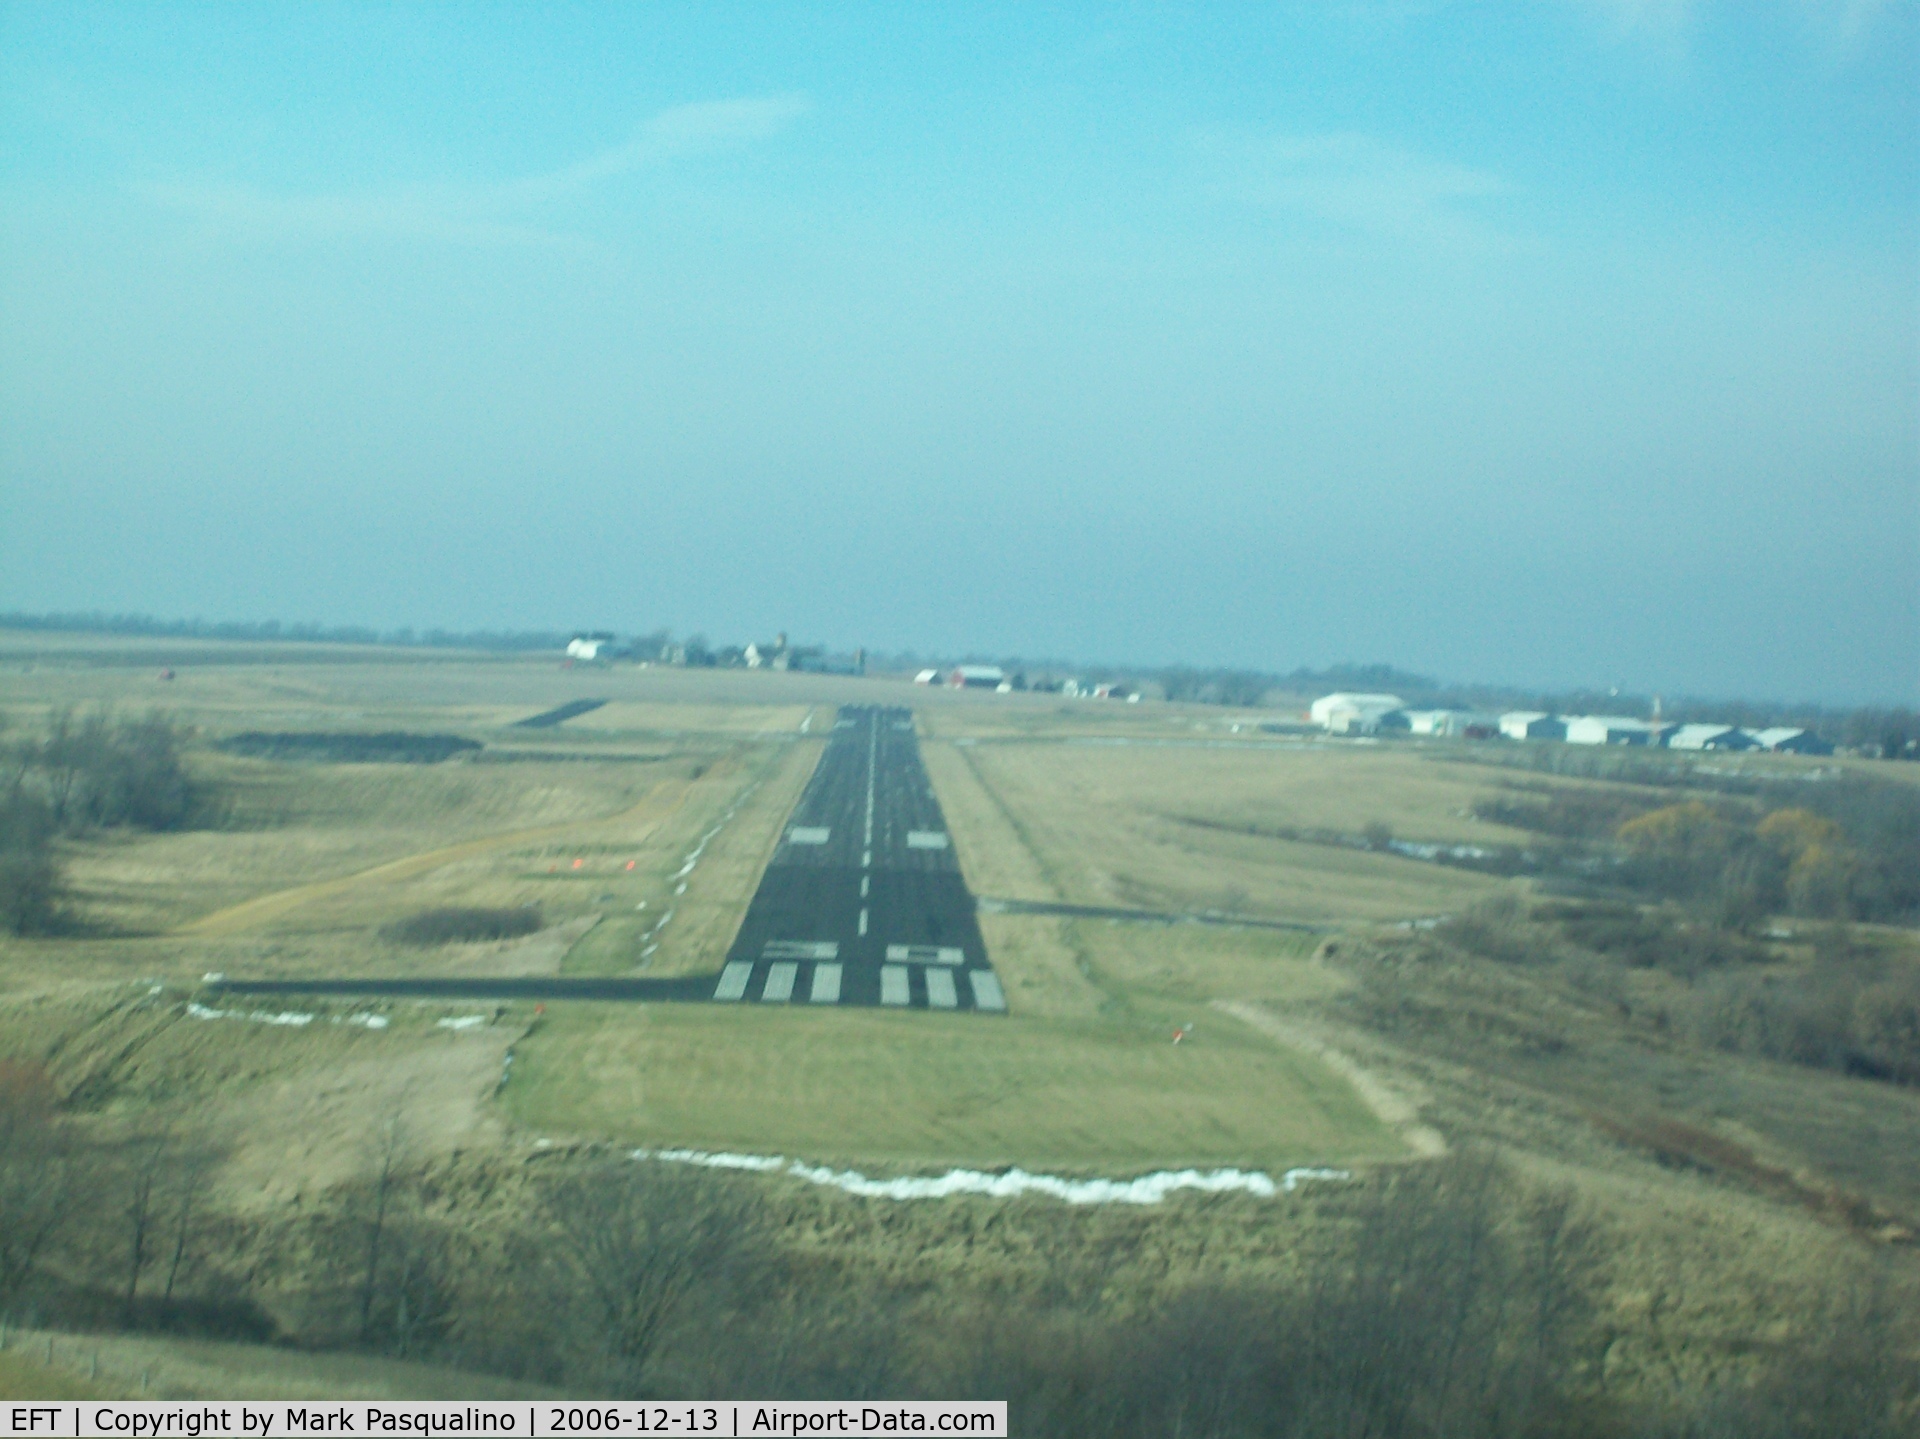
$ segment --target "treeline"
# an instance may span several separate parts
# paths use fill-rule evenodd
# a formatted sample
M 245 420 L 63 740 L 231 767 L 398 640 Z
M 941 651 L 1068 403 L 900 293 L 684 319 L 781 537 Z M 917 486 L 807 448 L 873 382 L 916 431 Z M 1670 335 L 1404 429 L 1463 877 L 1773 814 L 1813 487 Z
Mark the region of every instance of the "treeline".
M 1601 878 L 1652 898 L 1683 902 L 1729 928 L 1747 928 L 1771 914 L 1786 913 L 1816 918 L 1908 922 L 1920 917 L 1920 788 L 1856 775 L 1821 776 L 1722 773 L 1684 760 L 1615 750 L 1581 753 L 1555 746 L 1499 759 L 1564 774 L 1614 781 L 1615 789 L 1517 783 L 1474 802 L 1476 818 L 1529 831 L 1552 843 L 1535 847 L 1533 868 Z
M 1530 906 L 1511 896 L 1499 896 L 1435 928 L 1424 942 L 1562 979 L 1570 988 L 1604 1002 L 1624 1019 L 1653 1033 L 1707 1047 L 1906 1085 L 1920 1085 L 1920 963 L 1899 948 L 1863 942 L 1844 925 L 1817 925 L 1807 938 L 1811 953 L 1783 966 L 1772 944 L 1720 926 L 1677 906 L 1648 907 L 1601 901 L 1554 900 Z M 1651 989 L 1626 980 L 1630 970 L 1658 970 L 1676 983 Z
M 83 715 L 59 710 L 39 736 L 0 737 L 0 928 L 16 934 L 47 933 L 58 926 L 62 891 L 56 844 L 61 839 L 117 826 L 160 831 L 183 828 L 197 818 L 206 798 L 183 767 L 179 731 L 162 715 L 124 719 L 99 710 Z
M 433 628 L 417 631 L 410 626 L 384 630 L 361 626 L 271 621 L 208 621 L 200 618 L 165 620 L 145 615 L 96 612 L 47 614 L 14 613 L 0 614 L 0 627 L 31 631 L 97 633 L 160 638 L 214 639 L 234 641 L 414 646 L 508 652 L 563 649 L 571 636 L 560 631 L 452 630 Z
M 1648 1027 L 1716 1048 L 1905 1084 L 1920 1084 L 1920 965 L 1902 948 L 1876 942 L 1853 929 L 1854 920 L 1910 924 L 1920 917 L 1920 789 L 1846 774 L 1813 780 L 1708 772 L 1672 757 L 1617 752 L 1531 755 L 1526 763 L 1615 782 L 1607 787 L 1515 782 L 1474 802 L 1474 816 L 1535 835 L 1530 848 L 1500 852 L 1484 867 L 1531 872 L 1568 897 L 1527 908 L 1509 896 L 1440 927 L 1435 940 L 1499 962 L 1556 971 Z M 1659 969 L 1680 987 L 1648 989 L 1624 983 L 1622 970 Z M 1781 964 L 1785 938 L 1811 950 Z M 1783 930 L 1779 915 L 1803 922 Z
M 359 1176 L 298 1213 L 240 1223 L 208 1203 L 211 1155 L 161 1134 L 90 1146 L 77 1138 L 35 1071 L 0 1067 L 0 1257 L 0 1313 L 16 1321 L 265 1339 L 439 1363 L 559 1386 L 584 1397 L 1006 1398 L 1016 1433 L 1069 1436 L 1406 1436 L 1410 1439 L 1663 1435 L 1911 1434 L 1920 1387 L 1905 1357 L 1914 1315 L 1895 1301 L 1842 1305 L 1803 1338 L 1717 1369 L 1738 1377 L 1656 1399 L 1609 1384 L 1609 1350 L 1621 1336 L 1605 1305 L 1614 1242 L 1567 1191 L 1526 1182 L 1486 1153 L 1387 1171 L 1319 1201 L 1323 1235 L 1286 1279 L 1227 1272 L 1116 1282 L 1098 1227 L 1077 1216 L 1051 1232 L 1046 1272 L 1018 1291 L 968 1272 L 938 1282 L 815 1243 L 824 1214 L 771 1181 L 656 1161 L 574 1157 L 484 1174 L 415 1161 L 397 1124 L 373 1136 Z M 874 1227 L 896 1222 L 888 1201 L 838 1200 L 845 1223 L 875 1205 Z M 1014 1210 L 990 1222 L 1028 1225 L 1041 1216 Z

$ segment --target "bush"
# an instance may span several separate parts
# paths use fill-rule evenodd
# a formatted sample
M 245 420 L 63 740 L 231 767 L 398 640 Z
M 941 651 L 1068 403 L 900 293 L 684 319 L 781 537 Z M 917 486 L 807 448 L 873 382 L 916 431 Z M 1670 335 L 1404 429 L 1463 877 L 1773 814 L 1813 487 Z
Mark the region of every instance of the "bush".
M 440 763 L 458 754 L 481 750 L 481 743 L 456 735 L 397 732 L 360 733 L 348 732 L 264 732 L 250 731 L 221 740 L 216 748 L 246 757 L 286 762 L 337 763 Z
M 50 848 L 54 825 L 48 807 L 33 796 L 18 791 L 0 803 L 0 930 L 16 934 L 46 933 L 53 928 L 61 889 L 59 872 Z
M 380 936 L 393 943 L 424 947 L 460 942 L 474 942 L 514 938 L 534 933 L 543 926 L 537 905 L 517 908 L 446 907 L 427 910 L 383 927 Z

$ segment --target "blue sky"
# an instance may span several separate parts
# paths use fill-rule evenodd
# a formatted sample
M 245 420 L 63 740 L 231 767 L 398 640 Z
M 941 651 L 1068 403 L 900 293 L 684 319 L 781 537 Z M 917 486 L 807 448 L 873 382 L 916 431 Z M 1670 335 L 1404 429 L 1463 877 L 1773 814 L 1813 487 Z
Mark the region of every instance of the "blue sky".
M 734 640 L 785 631 L 839 645 L 1258 666 L 1382 660 L 1459 679 L 1852 701 L 1920 699 L 1920 7 L 1900 4 L 1563 3 L 1147 7 L 39 7 L 0 8 L 0 608 L 454 627 L 668 626 Z

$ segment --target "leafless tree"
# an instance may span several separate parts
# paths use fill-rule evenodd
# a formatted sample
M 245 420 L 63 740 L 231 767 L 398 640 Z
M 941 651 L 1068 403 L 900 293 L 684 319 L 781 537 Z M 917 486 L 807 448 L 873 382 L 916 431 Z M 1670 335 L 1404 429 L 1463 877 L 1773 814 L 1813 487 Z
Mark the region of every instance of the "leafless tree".
M 690 1168 L 658 1161 L 616 1162 L 597 1165 L 557 1183 L 547 1194 L 547 1208 L 570 1280 L 590 1303 L 594 1325 L 604 1343 L 618 1383 L 640 1396 L 646 1393 L 661 1346 L 675 1320 L 706 1285 L 716 1292 L 732 1278 L 750 1243 L 751 1210 L 733 1184 Z
M 388 1118 L 376 1134 L 371 1192 L 368 1198 L 359 1304 L 359 1335 L 363 1344 L 372 1336 L 373 1314 L 381 1271 L 382 1250 L 388 1239 L 388 1221 L 407 1144 L 403 1123 L 397 1114 Z
M 46 1071 L 39 1066 L 0 1060 L 0 1314 L 6 1314 L 65 1217 L 74 1179 L 72 1156 L 57 1122 L 54 1090 Z

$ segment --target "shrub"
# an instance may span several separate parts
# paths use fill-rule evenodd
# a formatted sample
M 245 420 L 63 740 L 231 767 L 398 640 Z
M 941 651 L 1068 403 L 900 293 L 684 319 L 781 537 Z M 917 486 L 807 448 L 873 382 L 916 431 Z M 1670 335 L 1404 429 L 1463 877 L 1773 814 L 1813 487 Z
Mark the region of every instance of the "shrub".
M 16 934 L 45 933 L 53 927 L 60 893 L 59 871 L 51 851 L 53 824 L 49 808 L 35 797 L 19 791 L 0 802 L 0 930 Z
M 380 932 L 382 938 L 394 943 L 424 947 L 453 943 L 507 939 L 531 934 L 542 927 L 542 918 L 536 905 L 517 908 L 446 907 L 427 910 L 385 926 Z

